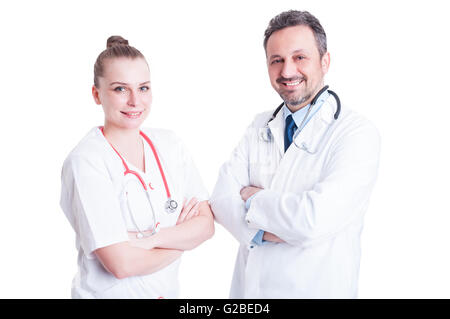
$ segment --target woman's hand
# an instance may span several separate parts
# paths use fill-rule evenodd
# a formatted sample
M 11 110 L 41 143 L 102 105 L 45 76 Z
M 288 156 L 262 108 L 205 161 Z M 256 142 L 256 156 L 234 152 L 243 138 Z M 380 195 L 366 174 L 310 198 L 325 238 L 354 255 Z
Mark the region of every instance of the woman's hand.
M 199 209 L 198 207 L 200 203 L 194 196 L 186 205 L 186 198 L 183 202 L 183 208 L 180 214 L 176 223 L 176 225 L 178 225 L 194 217 L 199 215 Z
M 131 246 L 146 249 L 151 249 L 157 247 L 158 243 L 157 242 L 157 234 L 151 235 L 152 231 L 148 230 L 141 233 L 145 236 L 142 238 L 138 238 L 139 232 L 128 232 L 129 241 Z M 196 198 L 192 198 L 187 204 L 185 199 L 183 203 L 183 208 L 177 220 L 176 225 L 178 225 L 184 222 L 189 220 L 194 217 L 198 216 L 200 212 L 199 207 L 200 202 Z
M 153 235 L 139 239 L 137 237 L 138 232 L 129 232 L 128 234 L 131 245 L 145 249 L 162 248 L 180 250 L 191 250 L 206 240 L 212 237 L 214 233 L 214 219 L 209 205 L 206 200 L 199 202 L 197 198 L 191 198 L 187 204 L 185 199 L 183 206 L 175 226 L 161 228 L 159 232 Z M 148 231 L 143 234 L 150 234 Z

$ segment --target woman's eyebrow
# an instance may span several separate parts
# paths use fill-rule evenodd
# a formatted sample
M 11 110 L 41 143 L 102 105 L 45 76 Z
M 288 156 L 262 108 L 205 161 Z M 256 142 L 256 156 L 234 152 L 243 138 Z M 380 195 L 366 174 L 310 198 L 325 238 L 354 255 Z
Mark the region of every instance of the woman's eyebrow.
M 116 82 L 112 82 L 111 81 L 110 86 L 113 85 L 119 84 L 122 85 L 128 85 L 128 83 L 120 82 L 114 81 Z
M 129 84 L 124 82 L 114 81 L 115 82 L 111 82 L 110 85 L 110 86 L 113 85 L 118 85 L 116 84 L 123 85 L 129 85 Z M 146 81 L 144 82 L 139 84 L 139 85 L 143 85 L 151 83 L 149 82 L 151 81 Z

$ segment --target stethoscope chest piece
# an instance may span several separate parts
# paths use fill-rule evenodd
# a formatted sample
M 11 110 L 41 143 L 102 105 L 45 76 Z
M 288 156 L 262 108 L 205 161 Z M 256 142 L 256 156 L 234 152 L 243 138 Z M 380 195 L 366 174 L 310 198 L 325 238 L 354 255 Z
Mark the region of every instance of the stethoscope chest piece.
M 169 198 L 166 203 L 165 208 L 167 213 L 174 213 L 178 207 L 178 205 L 176 201 Z
M 259 128 L 259 136 L 262 140 L 266 142 L 270 142 L 272 141 L 272 137 L 270 129 L 267 125 L 266 127 Z

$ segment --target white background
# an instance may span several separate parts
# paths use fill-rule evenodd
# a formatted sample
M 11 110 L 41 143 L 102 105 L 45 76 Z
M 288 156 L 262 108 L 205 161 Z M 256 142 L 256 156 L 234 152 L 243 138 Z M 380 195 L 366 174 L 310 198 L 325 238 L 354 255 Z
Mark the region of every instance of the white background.
M 103 122 L 102 108 L 94 103 L 90 94 L 95 58 L 105 47 L 107 36 L 123 35 L 147 57 L 152 72 L 153 106 L 146 125 L 173 129 L 182 137 L 192 154 L 207 187 L 211 193 L 220 166 L 228 157 L 255 114 L 276 107 L 281 101 L 269 84 L 262 44 L 264 31 L 271 17 L 287 9 L 308 10 L 319 18 L 327 33 L 331 65 L 326 81 L 340 96 L 343 103 L 369 118 L 378 128 L 382 137 L 382 150 L 379 176 L 366 217 L 363 234 L 359 298 L 450 298 L 450 274 L 450 206 L 449 97 L 449 23 L 444 1 L 220 1 L 83 1 L 9 1 L 2 4 L 0 10 L 0 80 L 1 96 L 0 137 L 1 141 L 0 174 L 0 298 L 69 298 L 72 278 L 77 270 L 74 233 L 59 206 L 61 164 L 68 153 L 90 128 Z M 196 250 L 184 254 L 180 272 L 181 298 L 227 298 L 238 244 L 220 225 L 216 225 L 216 235 Z

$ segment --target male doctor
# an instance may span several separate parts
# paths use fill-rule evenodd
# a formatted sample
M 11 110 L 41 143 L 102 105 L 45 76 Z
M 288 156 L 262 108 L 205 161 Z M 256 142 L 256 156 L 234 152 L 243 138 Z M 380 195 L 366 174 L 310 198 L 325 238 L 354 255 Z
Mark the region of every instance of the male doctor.
M 360 260 L 360 238 L 364 216 L 377 173 L 379 158 L 379 136 L 376 128 L 366 119 L 344 106 L 340 108 L 337 98 L 324 88 L 324 77 L 329 68 L 330 56 L 327 50 L 326 35 L 318 20 L 308 12 L 291 10 L 280 14 L 271 20 L 265 34 L 264 45 L 270 82 L 284 102 L 274 117 L 274 110 L 257 115 L 229 160 L 222 167 L 210 201 L 216 220 L 228 230 L 240 243 L 230 294 L 230 298 L 357 298 L 358 275 Z

